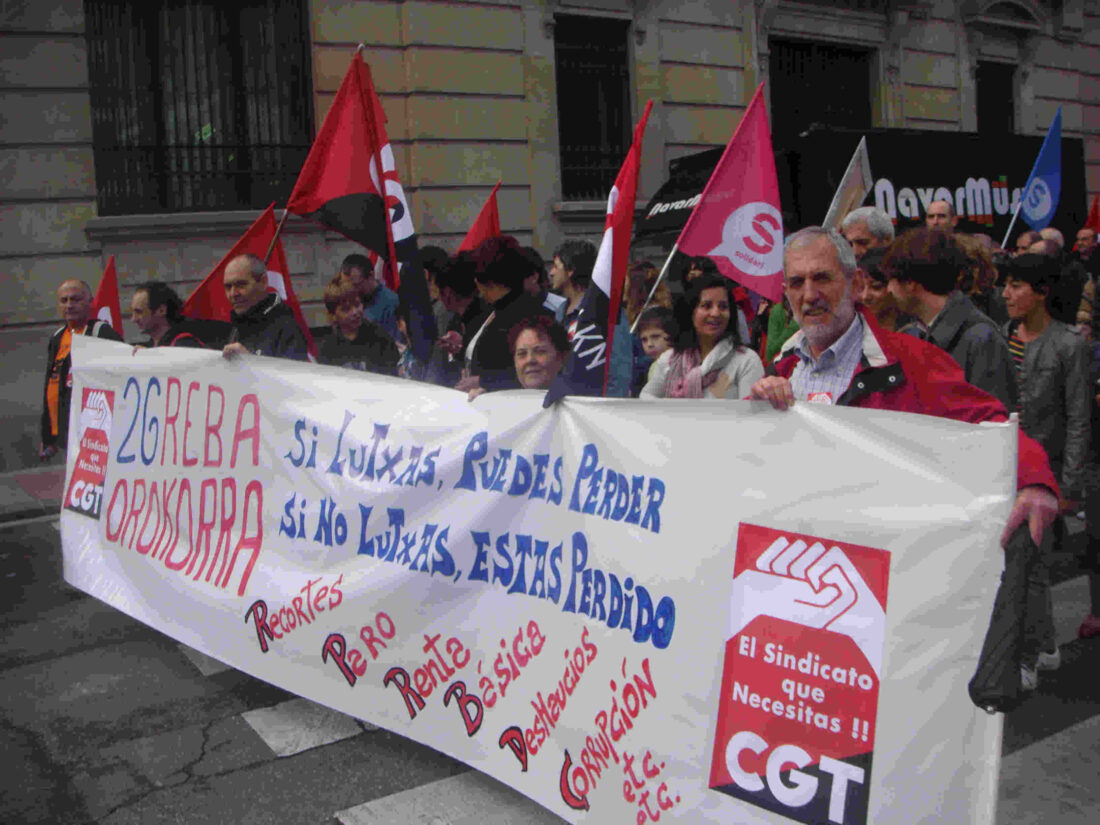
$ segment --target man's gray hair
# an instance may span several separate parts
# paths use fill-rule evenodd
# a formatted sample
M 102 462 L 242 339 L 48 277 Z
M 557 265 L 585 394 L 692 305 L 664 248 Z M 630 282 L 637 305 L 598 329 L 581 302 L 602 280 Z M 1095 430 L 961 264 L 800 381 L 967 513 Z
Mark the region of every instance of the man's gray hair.
M 784 257 L 788 251 L 809 245 L 822 238 L 826 238 L 835 248 L 839 264 L 846 279 L 850 280 L 855 274 L 857 270 L 857 261 L 852 247 L 844 237 L 834 230 L 816 226 L 808 226 L 787 237 L 784 244 Z
M 845 230 L 856 223 L 864 223 L 867 227 L 869 232 L 877 239 L 889 243 L 895 239 L 895 229 L 892 221 L 886 212 L 874 206 L 866 206 L 855 209 L 846 216 L 842 222 L 841 230 Z
M 267 267 L 264 261 L 257 256 L 250 253 L 244 253 L 234 257 L 227 266 L 241 260 L 247 261 L 250 273 L 254 281 L 266 278 Z
M 1065 240 L 1063 234 L 1057 229 L 1053 227 L 1045 227 L 1039 231 L 1040 236 L 1045 240 L 1052 240 L 1057 243 L 1060 249 L 1064 249 L 1065 245 Z

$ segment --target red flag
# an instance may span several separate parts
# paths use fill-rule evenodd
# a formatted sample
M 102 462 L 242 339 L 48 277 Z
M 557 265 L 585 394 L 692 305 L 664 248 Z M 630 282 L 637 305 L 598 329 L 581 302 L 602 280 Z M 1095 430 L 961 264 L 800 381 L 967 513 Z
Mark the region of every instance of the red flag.
M 114 255 L 111 255 L 96 290 L 91 309 L 91 317 L 104 321 L 122 337 L 122 319 Z
M 459 248 L 460 252 L 474 249 L 484 240 L 501 235 L 500 217 L 496 195 L 502 183 L 498 181 L 464 239 Z
M 573 350 L 542 401 L 545 408 L 566 395 L 606 395 L 610 360 L 615 327 L 618 321 L 622 291 L 627 272 L 638 176 L 644 132 L 652 106 L 651 100 L 635 128 L 632 144 L 609 194 L 604 233 L 592 272 L 591 282 L 579 306 L 575 331 L 572 337 Z
M 270 247 L 276 231 L 277 223 L 274 217 L 274 203 L 272 203 L 245 233 L 185 301 L 182 308 L 184 314 L 194 318 L 230 321 L 231 306 L 225 292 L 223 281 L 225 267 L 234 258 L 243 254 L 251 254 L 262 260 Z M 277 240 L 267 261 L 268 290 L 276 292 L 292 311 L 305 338 L 310 356 L 316 358 L 317 348 L 303 315 L 289 276 L 289 271 L 281 241 Z
M 1085 223 L 1084 227 L 1093 229 L 1096 233 L 1100 234 L 1100 195 L 1094 195 L 1087 219 Z
M 635 201 L 644 133 L 653 102 L 648 100 L 642 116 L 635 127 L 632 143 L 609 194 L 605 230 L 593 269 L 592 280 L 608 298 L 606 360 L 604 366 L 603 395 L 606 395 L 607 380 L 615 329 L 618 319 L 623 288 L 629 263 L 629 253 L 635 209 Z
M 356 52 L 303 166 L 286 207 L 289 212 L 311 218 L 363 245 L 391 263 L 387 273 L 387 285 L 396 290 L 398 265 L 411 259 L 416 250 L 416 238 L 406 198 L 396 172 L 394 156 L 385 128 L 386 118 L 372 82 L 369 68 Z
M 724 275 L 777 303 L 782 297 L 783 228 L 774 158 L 761 84 L 705 188 L 677 243 L 680 250 L 691 256 L 710 256 Z

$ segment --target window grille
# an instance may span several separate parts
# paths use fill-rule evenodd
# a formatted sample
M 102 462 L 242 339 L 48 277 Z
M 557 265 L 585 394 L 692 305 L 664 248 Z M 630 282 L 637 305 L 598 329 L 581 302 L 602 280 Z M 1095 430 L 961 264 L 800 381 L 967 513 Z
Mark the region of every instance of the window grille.
M 206 0 L 85 0 L 93 127 L 93 142 L 99 215 L 109 215 L 263 208 L 288 196 L 312 141 L 312 86 L 305 0 L 251 0 L 229 3 Z
M 818 127 L 870 128 L 872 124 L 871 95 L 871 50 L 840 46 L 828 43 L 772 40 L 770 44 L 770 67 L 772 130 L 775 148 L 790 148 L 799 135 Z
M 554 28 L 561 172 L 562 197 L 567 200 L 605 200 L 629 148 L 632 130 L 627 39 L 628 21 L 591 17 L 557 16 Z

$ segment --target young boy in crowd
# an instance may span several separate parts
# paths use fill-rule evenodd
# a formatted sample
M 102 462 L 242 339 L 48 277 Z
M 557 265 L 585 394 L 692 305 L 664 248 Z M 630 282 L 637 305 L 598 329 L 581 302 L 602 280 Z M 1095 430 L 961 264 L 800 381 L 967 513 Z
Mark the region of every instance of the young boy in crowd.
M 361 297 L 355 285 L 337 275 L 325 288 L 323 299 L 333 331 L 320 345 L 318 359 L 320 363 L 388 375 L 396 375 L 399 353 L 396 344 L 381 326 L 365 318 Z
M 653 364 L 664 351 L 672 346 L 678 334 L 678 330 L 673 311 L 665 306 L 652 306 L 642 312 L 639 317 L 636 334 L 641 343 L 645 358 L 636 358 L 632 394 L 635 398 L 648 380 L 648 374 Z

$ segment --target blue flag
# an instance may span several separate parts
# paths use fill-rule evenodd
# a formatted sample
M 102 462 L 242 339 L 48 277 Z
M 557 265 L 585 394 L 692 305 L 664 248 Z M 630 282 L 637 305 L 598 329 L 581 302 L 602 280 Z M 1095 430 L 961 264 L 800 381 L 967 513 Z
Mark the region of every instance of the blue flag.
M 1021 212 L 1025 221 L 1032 229 L 1037 231 L 1047 226 L 1053 217 L 1059 203 L 1061 171 L 1061 107 L 1059 107 L 1049 129 L 1022 194 L 1021 199 Z

